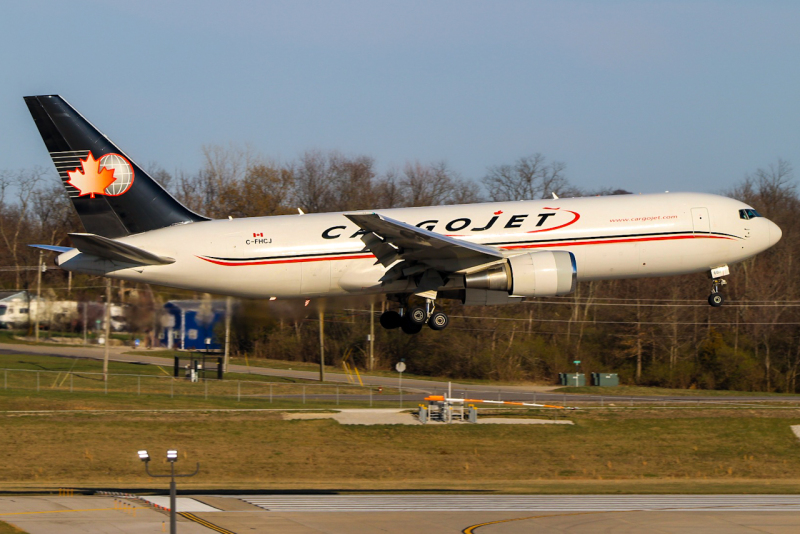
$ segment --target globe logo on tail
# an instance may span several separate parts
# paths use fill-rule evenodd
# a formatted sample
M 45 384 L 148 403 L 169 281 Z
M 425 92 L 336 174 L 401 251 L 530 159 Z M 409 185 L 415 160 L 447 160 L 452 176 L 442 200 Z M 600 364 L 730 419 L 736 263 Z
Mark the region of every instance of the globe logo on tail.
M 121 195 L 129 190 L 133 183 L 134 173 L 131 165 L 126 158 L 118 154 L 111 153 L 101 157 L 99 161 L 99 166 L 113 171 L 115 180 L 112 184 L 105 188 L 105 194 L 111 196 L 117 196 Z
M 90 198 L 95 198 L 95 195 L 116 196 L 122 195 L 129 190 L 133 183 L 134 177 L 133 169 L 129 161 L 121 155 L 112 153 L 103 155 L 99 160 L 95 160 L 90 151 L 85 159 L 80 160 L 81 167 L 67 173 L 69 177 L 68 183 L 79 190 L 79 196 L 90 195 Z

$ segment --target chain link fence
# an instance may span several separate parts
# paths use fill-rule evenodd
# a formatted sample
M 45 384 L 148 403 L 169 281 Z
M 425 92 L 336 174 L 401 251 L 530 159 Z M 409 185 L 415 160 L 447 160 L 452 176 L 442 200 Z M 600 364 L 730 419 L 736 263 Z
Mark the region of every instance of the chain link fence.
M 104 373 L 16 369 L 0 369 L 2 376 L 2 386 L 4 390 L 52 391 L 73 393 L 108 394 L 122 394 L 140 396 L 155 395 L 173 398 L 185 397 L 211 399 L 259 400 L 267 404 L 279 401 L 292 401 L 301 404 L 325 404 L 338 405 L 344 402 L 359 402 L 370 406 L 377 405 L 398 404 L 404 395 L 409 402 L 411 396 L 420 396 L 419 390 L 392 388 L 385 391 L 381 387 L 346 384 L 303 384 L 293 383 L 200 378 L 196 383 L 188 378 L 152 375 L 124 374 L 108 374 L 108 380 L 104 380 Z

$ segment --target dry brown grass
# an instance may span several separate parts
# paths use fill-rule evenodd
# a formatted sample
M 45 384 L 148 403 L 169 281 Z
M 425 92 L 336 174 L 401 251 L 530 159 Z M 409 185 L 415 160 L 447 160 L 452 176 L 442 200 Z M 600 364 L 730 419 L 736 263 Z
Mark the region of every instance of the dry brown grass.
M 343 426 L 331 420 L 283 421 L 277 413 L 115 414 L 111 413 L 2 417 L 0 448 L 4 455 L 0 486 L 6 489 L 53 487 L 155 487 L 134 452 L 146 447 L 154 458 L 152 471 L 167 470 L 160 458 L 169 447 L 180 450 L 179 470 L 186 471 L 201 462 L 201 475 L 180 482 L 183 488 L 306 488 L 428 490 L 467 489 L 488 491 L 615 492 L 723 491 L 746 488 L 750 491 L 800 491 L 800 445 L 788 426 L 800 423 L 800 413 L 794 410 L 724 411 L 679 411 L 680 417 L 667 416 L 664 410 L 611 412 L 579 412 L 571 414 L 576 426 L 508 426 L 486 425 L 421 426 Z
M 18 528 L 13 525 L 0 521 L 0 534 L 27 534 L 27 531 L 22 530 Z

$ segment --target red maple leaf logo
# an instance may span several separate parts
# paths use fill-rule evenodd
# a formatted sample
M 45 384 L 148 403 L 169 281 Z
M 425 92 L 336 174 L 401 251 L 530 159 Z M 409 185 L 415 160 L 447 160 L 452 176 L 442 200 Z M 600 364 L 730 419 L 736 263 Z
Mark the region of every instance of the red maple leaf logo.
M 105 195 L 105 189 L 116 180 L 113 169 L 109 169 L 105 167 L 100 168 L 99 161 L 95 159 L 90 151 L 85 160 L 80 160 L 83 171 L 76 169 L 67 173 L 69 177 L 68 183 L 79 190 L 79 196 L 90 195 L 90 198 L 95 198 L 95 194 Z
M 499 215 L 503 213 L 503 211 L 502 210 L 494 212 L 494 215 Z

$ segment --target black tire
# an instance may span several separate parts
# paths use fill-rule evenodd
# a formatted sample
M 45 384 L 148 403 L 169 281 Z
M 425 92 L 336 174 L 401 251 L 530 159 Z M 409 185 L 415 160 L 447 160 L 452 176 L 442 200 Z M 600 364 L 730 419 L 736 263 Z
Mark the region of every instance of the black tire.
M 724 302 L 724 298 L 722 294 L 715 292 L 710 295 L 708 299 L 709 304 L 713 307 L 721 307 Z
M 432 329 L 438 331 L 445 329 L 449 324 L 449 317 L 443 312 L 434 312 L 431 316 L 428 321 L 428 326 Z
M 401 330 L 405 333 L 410 335 L 419 333 L 422 329 L 423 325 L 410 322 L 411 321 L 403 321 L 401 325 Z
M 424 325 L 428 320 L 426 309 L 423 307 L 415 307 L 408 310 L 405 316 L 410 323 L 416 324 L 420 326 Z
M 395 329 L 400 327 L 403 321 L 401 316 L 398 312 L 394 311 L 385 311 L 380 317 L 379 321 L 382 327 L 386 329 Z

